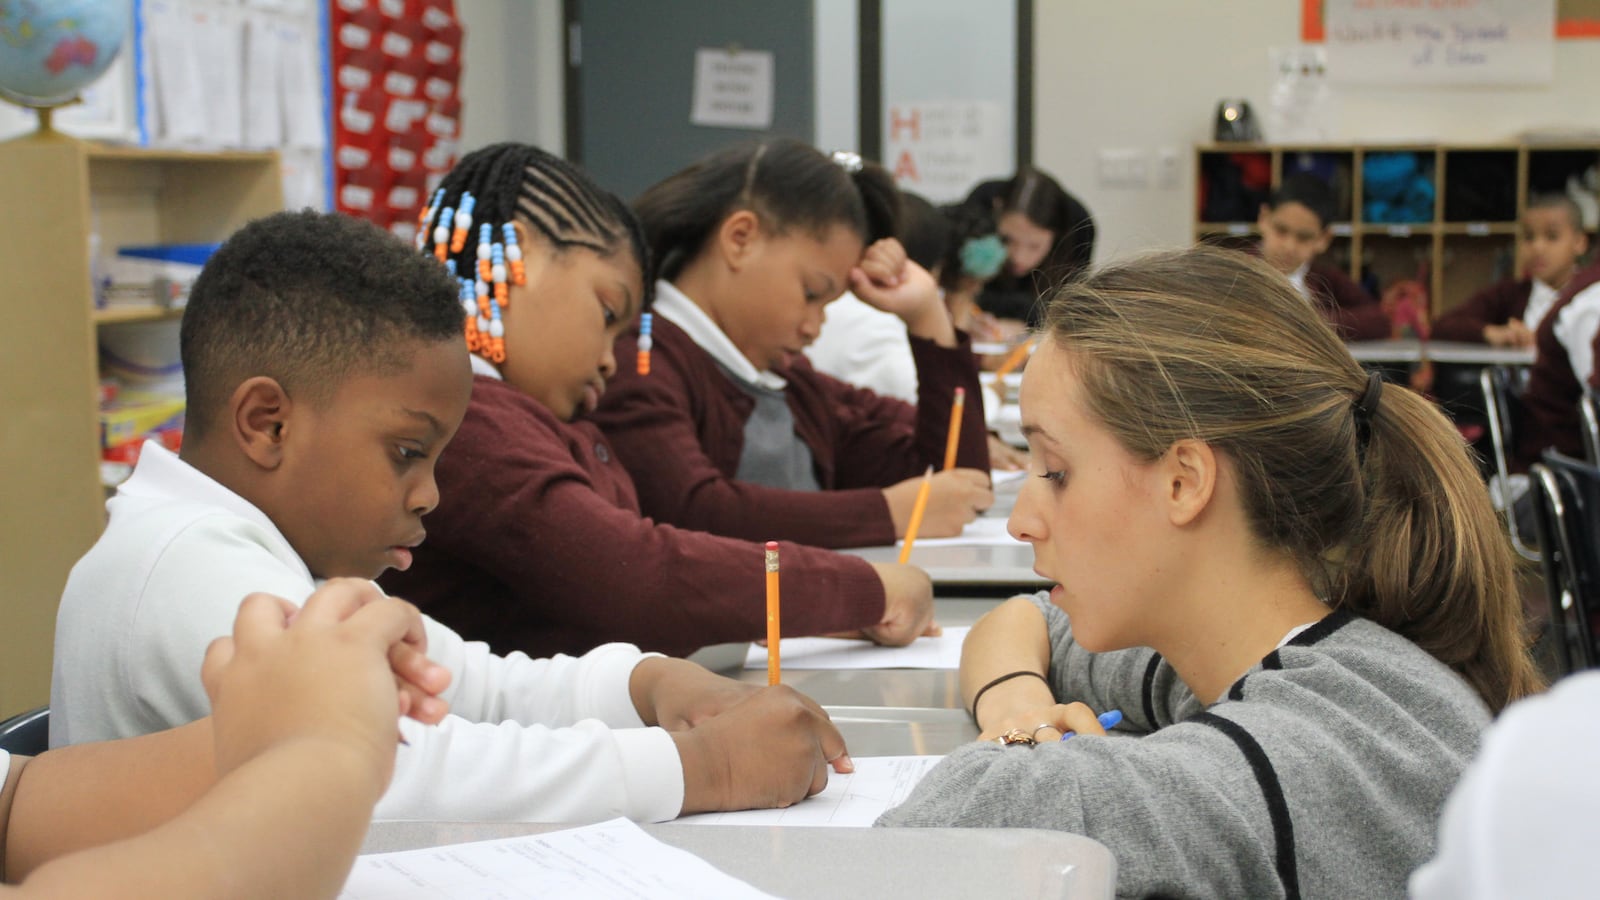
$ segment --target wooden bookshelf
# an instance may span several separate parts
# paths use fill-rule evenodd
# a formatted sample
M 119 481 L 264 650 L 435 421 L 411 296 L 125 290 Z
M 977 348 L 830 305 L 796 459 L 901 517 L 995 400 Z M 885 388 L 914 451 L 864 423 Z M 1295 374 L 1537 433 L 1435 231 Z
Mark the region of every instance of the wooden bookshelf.
M 1531 195 L 1553 191 L 1569 174 L 1600 161 L 1600 144 L 1348 144 L 1288 145 L 1241 143 L 1196 146 L 1196 171 L 1203 174 L 1223 161 L 1243 160 L 1245 165 L 1270 171 L 1270 188 L 1276 188 L 1301 155 L 1313 157 L 1320 168 L 1336 173 L 1331 186 L 1342 207 L 1334 225 L 1335 238 L 1324 258 L 1359 280 L 1364 269 L 1371 269 L 1384 287 L 1398 279 L 1415 277 L 1420 263 L 1427 263 L 1434 316 L 1447 311 L 1496 278 L 1514 275 L 1521 243 L 1518 223 Z M 1434 193 L 1432 214 L 1423 221 L 1403 222 L 1370 221 L 1362 181 L 1363 162 L 1373 153 L 1415 153 L 1422 171 L 1430 172 Z M 1258 239 L 1254 215 L 1245 216 L 1244 207 L 1260 203 L 1249 191 L 1215 205 L 1227 213 L 1224 221 L 1208 221 L 1207 211 L 1212 202 L 1202 189 L 1192 226 L 1196 240 L 1246 243 Z M 1498 200 L 1497 215 L 1464 215 L 1450 203 L 1452 177 L 1460 188 L 1470 176 Z
M 26 136 L 0 144 L 0 255 L 6 278 L 7 327 L 0 332 L 0 481 L 0 651 L 0 718 L 48 702 L 56 607 L 70 567 L 96 540 L 104 523 L 104 496 L 99 479 L 97 330 L 127 322 L 176 320 L 182 312 L 152 306 L 94 310 L 89 259 L 90 234 L 97 230 L 106 253 L 128 244 L 217 242 L 250 220 L 283 208 L 279 163 L 275 153 L 205 153 L 102 146 L 51 132 Z

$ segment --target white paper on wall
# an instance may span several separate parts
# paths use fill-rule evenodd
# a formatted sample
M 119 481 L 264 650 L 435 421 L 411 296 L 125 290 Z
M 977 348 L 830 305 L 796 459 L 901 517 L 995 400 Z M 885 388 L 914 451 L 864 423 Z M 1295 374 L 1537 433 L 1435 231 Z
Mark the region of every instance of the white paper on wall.
M 1008 118 L 998 102 L 974 100 L 934 100 L 891 104 L 886 111 L 884 159 L 900 188 L 918 193 L 933 203 L 960 202 L 981 179 L 1011 170 L 1014 161 L 1010 157 L 1011 142 L 1006 131 Z
M 764 130 L 771 126 L 774 90 L 774 54 L 769 51 L 731 51 L 715 48 L 701 48 L 696 51 L 691 124 Z
M 1330 78 L 1340 83 L 1389 86 L 1416 85 L 1517 85 L 1548 84 L 1554 77 L 1555 0 L 1324 0 L 1323 9 Z

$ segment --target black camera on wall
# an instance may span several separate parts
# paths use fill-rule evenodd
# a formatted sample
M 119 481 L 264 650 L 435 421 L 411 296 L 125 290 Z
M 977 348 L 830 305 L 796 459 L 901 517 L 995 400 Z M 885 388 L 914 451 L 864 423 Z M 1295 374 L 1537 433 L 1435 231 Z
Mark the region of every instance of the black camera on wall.
M 1231 100 L 1223 99 L 1217 104 L 1214 126 L 1214 140 L 1219 143 L 1230 142 L 1248 142 L 1260 140 L 1261 135 L 1249 103 L 1244 100 Z

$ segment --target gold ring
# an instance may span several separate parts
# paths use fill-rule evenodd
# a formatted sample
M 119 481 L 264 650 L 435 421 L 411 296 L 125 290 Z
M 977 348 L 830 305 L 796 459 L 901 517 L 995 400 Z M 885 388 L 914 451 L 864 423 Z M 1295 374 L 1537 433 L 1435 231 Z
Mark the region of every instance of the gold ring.
M 1033 745 L 1037 743 L 1029 733 L 1019 728 L 1012 728 L 995 738 L 995 742 L 1003 746 L 1018 745 Z

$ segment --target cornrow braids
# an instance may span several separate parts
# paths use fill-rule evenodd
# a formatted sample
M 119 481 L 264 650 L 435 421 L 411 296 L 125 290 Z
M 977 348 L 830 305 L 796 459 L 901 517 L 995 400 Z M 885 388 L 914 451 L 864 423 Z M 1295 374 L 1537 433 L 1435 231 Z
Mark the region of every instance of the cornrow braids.
M 514 220 L 537 232 L 558 254 L 578 247 L 605 256 L 626 248 L 638 262 L 644 275 L 643 308 L 648 309 L 654 296 L 648 249 L 639 221 L 620 199 L 596 185 L 588 176 L 570 163 L 531 145 L 508 142 L 488 146 L 465 156 L 444 178 L 420 216 L 416 247 L 437 257 L 457 279 L 466 316 L 465 334 L 469 349 L 498 365 L 505 360 L 501 312 L 509 303 L 509 286 L 526 284 L 523 250 L 517 243 Z

